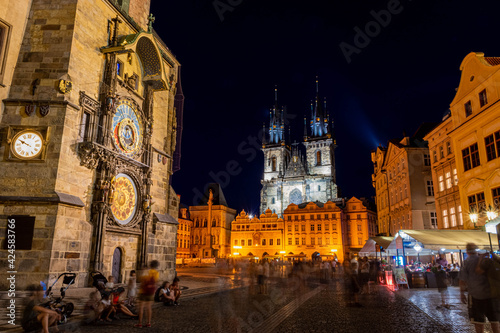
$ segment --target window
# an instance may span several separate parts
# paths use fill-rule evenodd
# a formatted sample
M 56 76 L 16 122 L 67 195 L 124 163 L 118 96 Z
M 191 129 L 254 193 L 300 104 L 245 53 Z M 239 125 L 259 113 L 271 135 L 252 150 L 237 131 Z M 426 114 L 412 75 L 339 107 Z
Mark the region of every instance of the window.
M 443 146 L 441 146 L 439 147 L 440 159 L 443 159 L 444 157 L 444 151 Z
M 332 224 L 332 229 L 333 231 L 338 229 L 337 228 L 337 227 L 335 223 Z
M 500 156 L 500 131 L 498 131 L 490 135 L 485 138 L 485 142 L 487 157 L 487 161 L 490 161 Z
M 238 240 L 235 240 L 234 243 L 235 246 L 239 245 L 238 244 Z
M 500 203 L 500 187 L 499 187 L 492 189 L 493 205 L 494 207 L 498 207 L 498 206 Z
M 292 220 L 290 215 L 289 217 L 288 215 L 287 220 L 290 221 Z
M 433 150 L 433 162 L 436 163 L 437 163 L 437 154 L 436 150 Z
M 299 225 L 297 224 L 295 224 L 294 228 L 295 232 L 298 232 L 299 230 Z
M 129 1 L 131 0 L 117 0 L 117 4 L 118 4 L 122 11 L 128 14 L 129 8 Z
M 276 241 L 277 246 L 280 246 L 281 244 L 281 239 L 277 239 L 277 243 Z
M 271 201 L 272 204 L 275 204 L 275 198 L 273 197 Z
M 447 153 L 448 155 L 452 154 L 451 145 L 452 144 L 448 141 L 446 144 L 447 149 Z
M 313 237 L 311 237 L 311 245 L 315 245 L 315 238 Z
M 78 142 L 80 142 L 87 141 L 91 139 L 91 128 L 90 124 L 91 114 L 87 112 L 83 111 L 82 121 L 80 127 L 80 133 Z
M 362 238 L 358 238 L 358 245 L 362 245 L 363 243 L 362 242 Z
M 273 246 L 273 242 L 274 240 L 273 239 L 269 239 L 269 245 L 272 246 Z
M 320 225 L 319 223 L 317 226 L 317 231 L 321 231 L 322 227 L 321 223 Z
M 321 187 L 322 186 L 318 185 L 318 191 L 321 191 Z
M 11 26 L 1 20 L 0 21 L 0 83 L 4 82 L 3 81 L 3 77 L 5 70 L 5 60 L 7 57 L 7 52 L 10 32 Z M 31 244 L 30 247 L 31 249 Z
M 358 233 L 359 232 L 363 231 L 362 230 L 362 227 L 359 223 L 357 226 Z
M 454 185 L 458 185 L 458 180 L 457 169 L 455 169 L 457 168 L 453 169 Z
M 306 245 L 306 238 L 304 237 L 302 237 L 301 241 L 302 239 L 302 245 Z
M 430 212 L 430 218 L 431 224 L 431 228 L 436 229 L 437 229 L 437 216 L 436 212 Z
M 458 207 L 458 209 L 459 225 L 463 225 L 462 209 L 460 204 Z
M 305 220 L 305 215 L 301 215 L 301 220 Z
M 292 226 L 290 223 L 287 228 L 289 233 L 290 232 L 292 231 Z
M 424 166 L 430 166 L 431 162 L 430 164 L 430 155 L 428 154 L 424 154 Z
M 306 230 L 305 231 L 306 227 L 305 225 L 301 225 L 301 231 L 303 232 L 307 231 Z
M 288 245 L 292 245 L 292 238 L 288 238 Z
M 469 147 L 466 148 L 462 150 L 463 161 L 464 167 L 464 171 L 466 171 L 476 167 L 480 165 L 480 162 L 478 148 L 477 142 Z
M 485 89 L 479 93 L 480 106 L 482 107 L 486 105 L 488 102 L 487 100 L 486 89 Z
M 314 215 L 311 214 L 310 216 L 310 220 L 314 220 Z
M 322 244 L 322 237 L 318 237 L 318 245 L 321 246 Z
M 310 227 L 310 231 L 315 231 L 315 229 L 314 224 L 311 224 Z
M 272 169 L 272 171 L 276 171 L 276 158 L 274 155 L 271 159 Z
M 470 196 L 468 196 L 469 210 L 470 211 L 474 211 L 477 213 L 486 208 L 485 203 L 484 192 L 481 192 Z
M 357 214 L 357 219 L 360 220 L 361 218 L 361 214 Z M 401 189 L 400 190 L 401 192 Z
M 123 66 L 124 66 L 122 61 L 118 60 L 117 59 L 116 67 L 117 65 L 116 69 L 117 73 L 116 74 L 121 77 L 123 77 Z
M 328 219 L 328 214 L 324 214 L 324 218 L 327 219 Z
M 245 246 L 245 240 L 241 240 L 241 246 Z
M 295 245 L 300 245 L 299 242 L 299 238 L 295 238 Z
M 452 187 L 452 183 L 451 172 L 446 172 L 445 177 L 446 175 L 446 188 L 448 189 Z
M 317 151 L 316 154 L 316 166 L 320 166 L 321 164 L 321 151 Z
M 329 231 L 329 223 L 325 223 L 325 231 Z
M 298 215 L 295 215 L 294 218 L 294 220 L 298 221 Z
M 266 239 L 262 239 L 261 244 L 262 242 L 262 246 L 265 246 L 266 244 Z
M 433 184 L 432 180 L 428 180 L 426 181 L 427 189 L 427 196 L 434 196 L 434 193 Z
M 447 210 L 443 210 L 442 212 L 443 222 L 443 228 L 449 228 L 448 217 L 448 212 Z
M 252 240 L 250 239 L 248 239 L 248 244 L 247 242 L 248 246 L 252 246 Z
M 468 101 L 468 102 L 464 104 L 465 114 L 466 117 L 470 116 L 471 114 L 472 116 L 472 110 L 471 101 Z
M 451 207 L 450 210 L 450 215 L 451 227 L 455 227 L 457 225 L 456 222 L 455 208 L 453 207 Z
M 332 219 L 336 219 L 337 217 L 336 213 L 332 214 Z
M 321 215 L 319 214 L 317 214 L 316 218 L 318 219 L 316 220 L 321 220 Z

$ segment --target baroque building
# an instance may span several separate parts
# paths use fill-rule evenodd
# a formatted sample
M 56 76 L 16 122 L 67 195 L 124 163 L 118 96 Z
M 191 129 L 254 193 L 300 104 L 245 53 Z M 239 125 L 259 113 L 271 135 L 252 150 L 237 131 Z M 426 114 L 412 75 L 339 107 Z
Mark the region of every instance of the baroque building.
M 394 235 L 399 229 L 428 229 L 437 228 L 437 220 L 434 199 L 434 190 L 431 172 L 431 165 L 429 151 L 427 143 L 423 138 L 436 124 L 428 123 L 422 125 L 412 137 L 406 136 L 402 139 L 396 139 L 390 140 L 387 147 L 379 147 L 370 154 L 374 167 L 374 172 L 372 176 L 372 183 L 376 191 L 376 201 L 379 232 L 388 235 Z
M 319 97 L 318 82 L 316 78 L 316 96 L 314 101 L 311 105 L 311 112 L 308 132 L 305 118 L 303 145 L 305 149 L 305 156 L 297 143 L 290 144 L 285 138 L 285 129 L 286 107 L 278 107 L 277 90 L 275 90 L 275 102 L 270 112 L 270 120 L 268 128 L 268 136 L 264 133 L 262 149 L 264 156 L 264 173 L 262 181 L 260 212 L 263 213 L 268 209 L 281 216 L 284 210 L 291 203 L 298 204 L 311 201 L 318 201 L 325 202 L 337 198 L 337 190 L 335 170 L 335 159 L 334 152 L 336 145 L 330 124 L 329 116 L 326 110 L 326 100 L 323 104 Z
M 190 245 L 191 247 L 191 234 L 193 223 L 190 218 L 190 214 L 188 208 L 181 205 L 179 211 L 178 220 L 177 243 L 176 259 L 191 258 Z
M 154 18 L 149 12 L 150 0 L 76 0 L 69 2 L 33 0 L 29 1 L 9 1 L 0 10 L 0 33 L 11 37 L 0 39 L 3 74 L 0 95 L 3 99 L 0 123 L 2 133 L 1 152 L 0 229 L 8 228 L 7 221 L 16 221 L 16 281 L 19 288 L 35 281 L 52 281 L 58 274 L 69 271 L 78 273 L 76 285 L 80 287 L 89 284 L 89 274 L 93 269 L 115 277 L 118 282 L 123 282 L 130 270 L 139 268 L 154 259 L 160 261 L 161 279 L 171 279 L 175 274 L 175 263 L 178 199 L 169 182 L 172 171 L 172 159 L 176 145 L 176 123 L 182 109 L 174 109 L 176 91 L 181 92 L 178 79 L 180 64 L 152 28 Z M 2 250 L 1 262 L 6 266 L 7 252 Z M 0 276 L 6 282 L 4 271 Z
M 464 229 L 464 222 L 458 186 L 458 175 L 454 151 L 451 140 L 448 134 L 453 128 L 451 113 L 447 112 L 444 116 L 442 122 L 426 135 L 424 138 L 428 143 L 431 160 L 431 169 L 434 189 L 434 193 L 437 217 L 437 228 L 442 229 Z
M 460 195 L 460 203 L 465 228 L 470 229 L 484 225 L 487 221 L 486 212 L 491 209 L 498 213 L 500 209 L 500 108 L 498 104 L 500 97 L 499 83 L 500 79 L 500 57 L 485 57 L 483 53 L 472 52 L 465 57 L 460 66 L 461 74 L 460 83 L 455 96 L 450 105 L 452 127 L 447 133 L 450 139 L 455 158 L 458 177 L 458 188 Z M 475 223 L 469 218 L 469 213 L 476 213 L 478 218 Z
M 193 227 L 191 229 L 191 241 L 190 252 L 192 258 L 226 258 L 231 252 L 231 223 L 234 219 L 236 215 L 236 210 L 229 207 L 223 194 L 221 186 L 215 182 L 207 186 L 207 190 L 198 205 L 189 207 L 189 212 Z

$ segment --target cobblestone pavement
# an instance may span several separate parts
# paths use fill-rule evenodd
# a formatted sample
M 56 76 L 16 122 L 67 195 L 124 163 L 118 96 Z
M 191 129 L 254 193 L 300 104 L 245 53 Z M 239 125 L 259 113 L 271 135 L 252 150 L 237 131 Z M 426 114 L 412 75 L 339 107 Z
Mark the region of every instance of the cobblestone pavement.
M 256 288 L 243 287 L 206 296 L 192 297 L 181 302 L 180 306 L 160 307 L 154 308 L 153 327 L 147 330 L 154 332 L 254 332 L 262 333 L 271 332 L 336 332 L 362 333 L 421 332 L 437 333 L 460 332 L 473 332 L 473 327 L 466 322 L 464 309 L 458 307 L 449 314 L 433 314 L 428 304 L 428 309 L 421 310 L 417 301 L 430 297 L 433 290 L 428 290 L 414 299 L 393 292 L 382 286 L 374 287 L 375 293 L 370 295 L 360 295 L 360 302 L 363 306 L 358 308 L 346 306 L 346 297 L 341 279 L 324 286 L 316 281 L 309 281 L 305 286 L 297 280 L 278 280 L 270 286 L 268 295 L 258 294 Z M 137 321 L 121 319 L 112 322 L 79 327 L 78 332 L 128 333 L 142 330 L 132 326 Z M 436 300 L 433 296 L 429 304 Z

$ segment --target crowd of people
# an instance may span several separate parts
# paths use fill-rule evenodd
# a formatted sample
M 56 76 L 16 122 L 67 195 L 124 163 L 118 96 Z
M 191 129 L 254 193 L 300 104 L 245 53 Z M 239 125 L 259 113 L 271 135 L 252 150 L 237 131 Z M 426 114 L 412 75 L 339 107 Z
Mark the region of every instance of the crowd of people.
M 268 294 L 271 281 L 285 279 L 298 282 L 298 286 L 305 286 L 311 278 L 322 283 L 328 283 L 332 280 L 339 281 L 342 277 L 346 291 L 346 306 L 362 307 L 358 295 L 373 294 L 373 285 L 383 283 L 383 270 L 391 270 L 391 266 L 381 260 L 370 260 L 366 257 L 350 257 L 340 265 L 337 259 L 307 261 L 303 260 L 287 261 L 273 259 L 256 261 L 237 261 L 226 264 L 228 269 L 234 269 L 236 281 L 244 279 L 248 282 L 251 293 Z M 477 247 L 470 242 L 467 246 L 467 258 L 461 266 L 456 263 L 449 264 L 443 256 L 438 257 L 433 263 L 410 262 L 405 268 L 407 273 L 424 272 L 434 272 L 437 288 L 441 295 L 441 305 L 437 308 L 450 309 L 446 294 L 452 278 L 456 277 L 460 282 L 461 301 L 468 305 L 469 316 L 477 332 L 483 332 L 486 319 L 490 322 L 493 333 L 500 333 L 500 257 L 488 254 L 478 254 Z M 152 261 L 149 267 L 138 274 L 134 271 L 130 272 L 125 288 L 121 285 L 117 286 L 112 275 L 105 282 L 96 283 L 96 290 L 90 293 L 85 309 L 88 323 L 103 321 L 112 321 L 118 318 L 117 314 L 138 320 L 134 327 L 152 327 L 152 306 L 154 302 L 161 302 L 166 305 L 177 306 L 182 293 L 177 276 L 172 282 L 164 281 L 160 284 L 157 261 Z M 50 326 L 56 326 L 61 317 L 60 313 L 42 305 L 43 291 L 40 286 L 29 286 L 29 301 L 25 309 L 22 324 L 26 331 L 40 330 L 47 333 Z

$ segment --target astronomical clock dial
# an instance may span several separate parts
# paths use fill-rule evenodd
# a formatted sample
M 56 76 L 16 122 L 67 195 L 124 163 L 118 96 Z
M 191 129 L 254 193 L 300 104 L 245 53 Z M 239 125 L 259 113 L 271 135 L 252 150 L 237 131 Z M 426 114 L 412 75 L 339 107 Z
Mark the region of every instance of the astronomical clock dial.
M 113 193 L 113 198 L 111 206 L 111 210 L 113 215 L 119 224 L 124 225 L 128 224 L 133 218 L 137 209 L 138 195 L 137 188 L 132 178 L 126 174 L 120 173 L 114 178 L 113 185 L 114 188 Z
M 140 150 L 142 146 L 143 134 L 143 125 L 137 109 L 135 108 L 134 104 L 126 100 L 123 100 L 118 102 L 112 123 L 113 129 L 114 144 L 117 149 L 124 154 L 131 157 L 137 154 Z
M 13 137 L 11 147 L 11 151 L 14 156 L 18 158 L 27 160 L 32 159 L 39 157 L 42 152 L 43 144 L 43 139 L 42 135 L 38 132 L 33 130 L 25 130 L 18 133 Z

